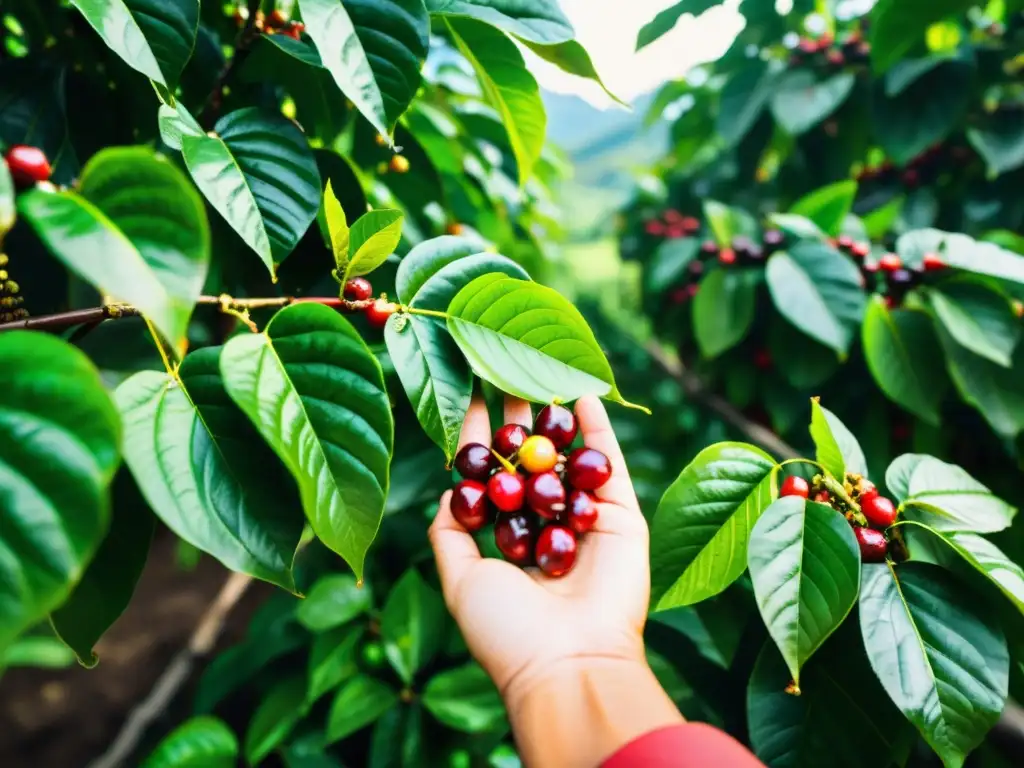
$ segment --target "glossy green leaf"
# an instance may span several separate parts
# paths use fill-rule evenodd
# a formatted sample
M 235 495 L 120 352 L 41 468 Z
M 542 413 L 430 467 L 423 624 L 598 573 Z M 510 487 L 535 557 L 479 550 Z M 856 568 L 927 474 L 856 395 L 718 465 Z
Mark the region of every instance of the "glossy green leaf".
M 109 487 L 119 462 L 120 430 L 117 413 L 94 367 L 83 353 L 54 336 L 26 331 L 10 331 L 0 335 L 0 467 L 0 517 L 4 522 L 4 556 L 0 566 L 0 652 L 25 629 L 41 620 L 68 596 L 103 539 L 110 517 Z
M 447 23 L 454 41 L 460 52 L 471 64 L 477 76 L 487 101 L 501 116 L 516 162 L 520 185 L 524 185 L 533 173 L 534 166 L 540 158 L 545 139 L 546 125 L 546 113 L 537 81 L 527 68 L 521 53 L 506 35 L 485 23 L 457 16 L 448 16 Z
M 884 80 L 886 96 L 893 97 L 898 96 L 919 79 L 943 63 L 953 58 L 955 54 L 944 53 L 940 54 L 932 54 L 926 57 L 900 60 L 890 69 L 886 72 Z
M 186 357 L 176 377 L 153 371 L 143 371 L 129 378 L 117 389 L 115 397 L 125 425 L 125 459 L 145 499 L 160 519 L 181 538 L 233 569 L 290 589 L 295 589 L 292 565 L 303 522 L 295 507 L 295 492 L 270 451 L 263 446 L 255 430 L 228 397 L 218 365 L 221 348 L 205 348 Z
M 776 496 L 775 463 L 768 454 L 751 445 L 727 442 L 705 448 L 683 471 L 662 497 L 651 525 L 651 558 L 652 604 L 656 611 L 695 603 L 719 593 L 740 576 L 746 568 L 747 542 L 756 521 Z
M 329 711 L 325 732 L 325 743 L 329 744 L 339 741 L 373 722 L 398 703 L 398 695 L 386 684 L 372 677 L 365 675 L 359 675 L 346 682 L 336 696 Z
M 380 266 L 396 249 L 401 238 L 404 215 L 401 211 L 384 209 L 368 212 L 355 221 L 350 231 L 349 250 L 349 257 L 343 269 L 338 268 L 343 276 L 343 282 L 352 277 L 369 274 Z
M 745 338 L 753 325 L 758 274 L 752 270 L 719 269 L 714 271 L 701 281 L 700 289 L 692 303 L 694 336 L 704 358 L 714 358 L 734 347 Z
M 16 216 L 15 187 L 6 163 L 2 163 L 0 167 L 0 237 L 6 234 L 14 225 Z
M 892 230 L 902 213 L 906 200 L 905 196 L 896 196 L 888 202 L 863 216 L 863 221 L 869 240 L 879 240 Z
M 835 351 L 808 338 L 787 321 L 775 315 L 769 326 L 768 335 L 769 350 L 773 360 L 786 360 L 785 364 L 776 367 L 777 372 L 795 389 L 803 391 L 817 387 L 830 378 L 839 367 L 839 360 Z M 798 345 L 803 352 L 797 356 L 791 356 L 791 350 Z
M 763 113 L 770 97 L 777 78 L 776 72 L 766 62 L 754 58 L 729 78 L 724 85 L 720 97 L 720 104 L 715 123 L 715 129 L 726 146 L 734 146 L 744 139 Z
M 840 481 L 844 480 L 845 473 L 852 473 L 867 476 L 868 466 L 864 453 L 856 438 L 835 414 L 821 406 L 817 398 L 812 398 L 811 404 L 812 416 L 810 430 L 811 436 L 816 448 L 816 460 L 831 474 Z
M 925 32 L 932 24 L 965 11 L 974 4 L 968 0 L 879 0 L 871 14 L 870 40 L 872 66 L 876 73 L 883 73 L 901 60 L 906 52 L 923 40 Z
M 300 623 L 312 632 L 321 632 L 346 623 L 371 609 L 372 597 L 370 590 L 363 585 L 359 585 L 354 577 L 348 574 L 329 574 L 317 580 L 307 596 L 296 608 L 296 617 Z
M 424 765 L 424 728 L 422 707 L 415 704 L 392 708 L 377 721 L 373 731 L 367 768 L 411 768 Z
M 72 0 L 72 4 L 79 10 L 108 46 L 127 64 L 147 77 L 171 89 L 175 86 L 195 47 L 199 24 L 200 0 Z
M 227 391 L 293 475 L 298 484 L 305 514 L 318 538 L 345 559 L 361 579 L 366 552 L 379 527 L 389 483 L 389 468 L 393 445 L 394 425 L 380 365 L 350 323 L 330 308 L 316 304 L 297 304 L 277 312 L 264 333 L 234 337 L 222 350 L 220 365 Z
M 558 3 L 551 0 L 426 0 L 425 4 L 430 14 L 436 14 L 471 17 L 509 32 L 526 41 L 548 45 L 560 43 L 573 39 L 574 31 L 568 19 L 559 7 Z
M 446 615 L 443 602 L 439 594 L 426 584 L 415 569 L 409 569 L 391 590 L 381 616 L 381 635 L 387 657 L 398 676 L 408 685 L 412 683 L 415 673 L 429 663 L 440 648 Z
M 506 392 L 537 403 L 568 402 L 587 394 L 599 395 L 628 405 L 617 389 L 611 368 L 586 321 L 574 306 L 553 289 L 500 274 L 485 274 L 469 283 L 452 299 L 448 309 L 448 329 L 476 374 Z
M 810 242 L 800 242 L 787 252 L 779 252 L 769 257 L 766 274 L 769 290 L 778 311 L 792 324 L 807 335 L 845 356 L 864 315 L 865 298 L 858 269 L 849 259 L 842 258 L 835 250 L 823 244 Z
M 553 44 L 543 44 L 523 39 L 523 43 L 538 56 L 560 68 L 563 72 L 593 81 L 598 84 L 610 98 L 623 106 L 629 106 L 608 89 L 597 71 L 587 50 L 576 39 Z
M 768 217 L 769 222 L 775 227 L 780 230 L 789 238 L 815 240 L 826 240 L 826 234 L 812 221 L 806 217 L 787 213 L 771 213 Z
M 347 0 L 344 4 L 339 0 L 299 0 L 298 4 L 309 35 L 315 44 L 323 64 L 330 72 L 342 92 L 382 136 L 390 137 L 397 120 L 408 107 L 421 83 L 420 68 L 428 52 L 429 18 L 422 0 Z
M 714 200 L 704 200 L 702 204 L 704 216 L 714 235 L 716 242 L 722 247 L 729 247 L 734 237 L 739 234 L 752 236 L 757 233 L 751 230 L 751 226 L 757 228 L 752 219 L 748 220 L 749 215 L 737 208 L 732 208 Z
M 859 611 L 863 639 L 871 666 L 892 700 L 948 767 L 961 768 L 967 755 L 979 744 L 1001 714 L 1008 692 L 1009 656 L 1002 631 L 971 595 L 964 593 L 945 571 L 931 564 L 910 562 L 897 567 L 887 564 L 864 566 Z
M 181 135 L 182 154 L 188 169 L 200 191 L 249 247 L 255 251 L 271 273 L 275 275 L 275 266 L 289 255 L 315 218 L 320 207 L 321 183 L 315 158 L 304 135 L 293 123 L 282 116 L 262 113 L 257 108 L 246 108 L 230 113 L 217 122 L 212 136 Z
M 689 14 L 696 16 L 721 3 L 721 0 L 681 0 L 661 11 L 649 22 L 644 25 L 639 31 L 636 44 L 636 50 L 638 51 L 662 37 L 674 28 L 683 15 Z
M 799 686 L 801 668 L 844 620 L 856 601 L 860 582 L 860 551 L 851 527 L 844 517 L 829 506 L 796 497 L 780 498 L 767 507 L 751 531 L 747 554 L 747 560 L 759 609 L 769 632 L 783 656 L 795 682 Z
M 48 669 L 60 669 L 69 667 L 75 663 L 76 654 L 58 638 L 44 635 L 25 635 L 14 640 L 0 655 L 0 671 L 10 668 L 22 667 Z
M 928 302 L 935 316 L 952 339 L 975 354 L 1007 368 L 1011 367 L 1013 353 L 1021 337 L 1021 325 L 1019 319 L 1015 316 L 1009 300 L 1002 294 L 979 282 L 959 281 L 944 281 L 928 293 Z
M 349 261 L 349 257 L 351 241 L 351 232 L 344 209 L 335 194 L 330 180 L 328 179 L 323 195 L 322 204 L 328 234 L 338 274 L 343 274 Z
M 781 78 L 772 94 L 771 109 L 776 121 L 783 130 L 794 136 L 803 134 L 829 117 L 845 102 L 853 87 L 855 80 L 854 74 L 846 72 L 834 75 L 820 82 L 810 69 L 799 68 L 791 71 Z
M 475 661 L 461 667 L 443 672 L 431 678 L 424 690 L 422 700 L 424 706 L 436 719 L 449 728 L 469 733 L 481 733 L 498 729 L 505 721 L 507 716 L 499 692 L 484 670 Z
M 667 290 L 683 278 L 689 264 L 699 256 L 701 242 L 696 238 L 665 239 L 656 249 L 644 269 L 645 286 L 649 292 L 657 294 Z
M 443 236 L 428 240 L 414 247 L 402 260 L 398 268 L 395 279 L 397 298 L 402 304 L 411 305 L 420 289 L 432 276 L 448 265 L 465 257 L 482 253 L 486 248 L 485 244 L 469 237 L 455 236 Z M 445 304 L 441 309 L 447 309 Z
M 182 141 L 185 136 L 203 136 L 205 132 L 196 119 L 192 116 L 181 102 L 176 102 L 175 106 L 161 104 L 158 110 L 158 125 L 163 142 L 173 149 L 180 151 L 182 147 Z
M 1019 121 L 1010 114 L 998 112 L 989 117 L 984 127 L 967 129 L 967 139 L 987 163 L 989 176 L 994 177 L 1016 169 L 1024 165 L 1024 132 Z
M 73 272 L 105 294 L 138 307 L 171 342 L 183 338 L 191 313 L 204 283 L 210 259 L 210 238 L 203 204 L 182 173 L 165 158 L 141 147 L 104 149 L 92 158 L 84 170 L 77 191 L 46 192 L 37 188 L 18 197 L 19 213 L 29 221 L 52 253 Z
M 857 195 L 857 181 L 848 180 L 829 185 L 815 190 L 805 195 L 791 206 L 790 213 L 804 216 L 811 220 L 827 234 L 833 236 L 839 233 Z
M 942 374 L 935 336 L 927 314 L 913 310 L 888 310 L 881 296 L 876 296 L 868 304 L 862 331 L 862 341 L 866 362 L 877 384 L 890 399 L 928 423 L 938 425 L 940 418 L 938 410 L 946 390 L 946 379 Z
M 305 695 L 305 706 L 311 705 L 326 693 L 336 688 L 342 683 L 359 673 L 359 652 L 364 632 L 362 625 L 336 628 L 318 635 L 312 643 L 308 667 L 308 682 Z
M 171 732 L 141 764 L 141 768 L 235 768 L 239 747 L 236 736 L 225 723 L 217 718 L 206 716 L 192 718 Z
M 306 679 L 301 675 L 294 675 L 283 680 L 271 687 L 255 710 L 249 723 L 244 740 L 244 752 L 246 760 L 250 765 L 258 764 L 281 744 L 289 735 L 301 716 L 306 690 Z

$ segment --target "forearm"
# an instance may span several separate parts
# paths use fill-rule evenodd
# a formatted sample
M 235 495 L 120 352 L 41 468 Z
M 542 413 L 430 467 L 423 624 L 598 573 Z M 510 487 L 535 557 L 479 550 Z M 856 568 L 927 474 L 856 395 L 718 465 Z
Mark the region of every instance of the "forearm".
M 507 691 L 506 701 L 517 744 L 525 765 L 532 768 L 595 768 L 619 749 L 640 736 L 655 729 L 684 722 L 683 718 L 645 662 L 588 658 L 564 662 L 541 679 L 519 681 Z

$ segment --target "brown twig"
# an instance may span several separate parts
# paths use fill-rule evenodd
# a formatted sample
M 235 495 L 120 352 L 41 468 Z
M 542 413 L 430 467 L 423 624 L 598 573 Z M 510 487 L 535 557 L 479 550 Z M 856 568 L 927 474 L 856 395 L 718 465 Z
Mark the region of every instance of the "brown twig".
M 224 88 L 233 74 L 249 54 L 254 40 L 259 37 L 260 31 L 256 26 L 261 0 L 248 0 L 248 17 L 236 40 L 233 53 L 219 72 L 211 90 L 204 102 L 197 117 L 198 122 L 206 129 L 210 129 L 217 118 L 222 105 Z

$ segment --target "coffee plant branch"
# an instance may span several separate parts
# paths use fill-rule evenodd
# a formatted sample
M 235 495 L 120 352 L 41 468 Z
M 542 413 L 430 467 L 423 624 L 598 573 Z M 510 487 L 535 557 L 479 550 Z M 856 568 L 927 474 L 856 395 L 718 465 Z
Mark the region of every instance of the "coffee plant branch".
M 210 92 L 205 100 L 198 116 L 198 121 L 206 128 L 210 128 L 217 118 L 222 104 L 224 88 L 234 72 L 249 54 L 252 44 L 260 36 L 256 25 L 261 4 L 261 0 L 248 0 L 247 8 L 248 14 L 244 25 L 240 31 L 232 54 L 219 73 Z

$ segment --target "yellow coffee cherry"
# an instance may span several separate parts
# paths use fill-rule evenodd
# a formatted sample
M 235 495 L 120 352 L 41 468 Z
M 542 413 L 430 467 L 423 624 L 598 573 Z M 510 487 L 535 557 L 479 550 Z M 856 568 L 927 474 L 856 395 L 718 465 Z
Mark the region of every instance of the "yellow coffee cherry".
M 556 465 L 558 461 L 558 452 L 554 444 L 549 438 L 539 435 L 534 435 L 527 438 L 519 450 L 518 455 L 519 464 L 529 473 L 536 474 L 551 471 Z

